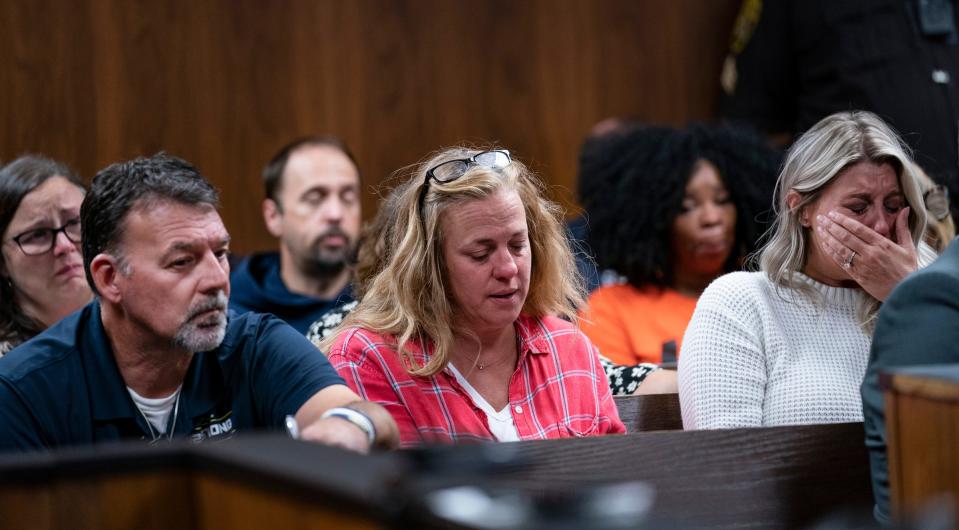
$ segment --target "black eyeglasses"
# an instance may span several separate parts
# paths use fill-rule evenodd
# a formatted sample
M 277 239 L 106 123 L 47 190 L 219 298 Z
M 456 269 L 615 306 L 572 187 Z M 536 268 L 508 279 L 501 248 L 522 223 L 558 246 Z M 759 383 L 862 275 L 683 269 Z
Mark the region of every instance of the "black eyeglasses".
M 950 213 L 948 189 L 942 185 L 937 185 L 923 193 L 923 199 L 926 210 L 939 221 L 945 219 Z
M 423 220 L 423 207 L 430 180 L 433 179 L 441 183 L 449 183 L 463 176 L 469 168 L 475 165 L 492 169 L 503 169 L 512 162 L 511 156 L 508 150 L 488 150 L 464 159 L 457 159 L 445 161 L 429 169 L 426 173 L 418 198 L 418 209 L 421 220 Z
M 69 241 L 76 244 L 81 242 L 81 224 L 79 218 L 74 218 L 69 220 L 62 226 L 58 228 L 40 228 L 27 231 L 11 238 L 20 248 L 25 255 L 32 256 L 41 255 L 51 251 L 55 245 L 58 233 L 63 232 Z

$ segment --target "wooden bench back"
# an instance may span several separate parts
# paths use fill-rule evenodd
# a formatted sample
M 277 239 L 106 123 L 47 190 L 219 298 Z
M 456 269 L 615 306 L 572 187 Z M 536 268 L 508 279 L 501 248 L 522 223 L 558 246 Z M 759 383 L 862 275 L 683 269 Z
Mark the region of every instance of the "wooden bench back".
M 618 396 L 614 397 L 620 417 L 630 433 L 650 431 L 679 430 L 683 429 L 678 394 L 656 394 L 633 396 Z
M 566 440 L 518 442 L 520 455 L 527 465 L 521 469 L 498 475 L 500 479 L 530 492 L 574 491 L 591 483 L 644 480 L 656 489 L 652 515 L 666 528 L 806 528 L 828 517 L 836 517 L 828 528 L 872 528 L 872 497 L 868 462 L 862 423 L 841 424 L 697 431 L 639 432 L 635 434 Z

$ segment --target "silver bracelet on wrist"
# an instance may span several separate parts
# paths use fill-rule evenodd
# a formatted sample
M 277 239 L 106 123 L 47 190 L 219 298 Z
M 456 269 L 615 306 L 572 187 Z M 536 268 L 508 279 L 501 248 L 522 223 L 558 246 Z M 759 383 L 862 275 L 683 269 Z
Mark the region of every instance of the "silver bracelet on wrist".
M 321 415 L 321 419 L 333 417 L 340 418 L 353 424 L 365 432 L 372 447 L 376 438 L 376 429 L 371 419 L 365 414 L 357 410 L 345 407 L 335 407 L 328 410 Z

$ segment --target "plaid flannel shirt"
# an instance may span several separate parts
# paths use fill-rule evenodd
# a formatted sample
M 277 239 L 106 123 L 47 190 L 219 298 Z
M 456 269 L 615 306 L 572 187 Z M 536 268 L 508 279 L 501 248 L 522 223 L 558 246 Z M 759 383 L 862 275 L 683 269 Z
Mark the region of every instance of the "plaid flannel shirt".
M 521 315 L 516 324 L 520 347 L 519 360 L 509 383 L 509 407 L 520 438 L 524 440 L 590 436 L 626 432 L 610 393 L 608 380 L 600 364 L 597 350 L 581 332 L 570 323 L 554 317 L 536 318 Z M 487 417 L 458 382 L 448 367 L 431 377 L 412 376 L 407 372 L 397 351 L 395 338 L 355 327 L 342 331 L 330 351 L 329 360 L 351 388 L 365 399 L 383 405 L 398 423 L 402 446 L 408 447 L 426 443 L 442 443 L 493 440 Z M 428 361 L 428 355 L 417 341 L 406 346 L 421 366 Z

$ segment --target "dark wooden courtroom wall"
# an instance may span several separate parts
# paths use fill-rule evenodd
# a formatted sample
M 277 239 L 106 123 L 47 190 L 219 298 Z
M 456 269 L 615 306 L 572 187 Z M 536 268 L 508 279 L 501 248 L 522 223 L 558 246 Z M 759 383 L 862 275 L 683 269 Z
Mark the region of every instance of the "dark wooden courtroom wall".
M 329 132 L 343 137 L 361 163 L 368 186 L 381 182 L 395 169 L 413 163 L 435 148 L 463 141 L 500 143 L 534 166 L 555 187 L 556 199 L 572 205 L 577 149 L 592 123 L 612 115 L 630 115 L 652 122 L 677 124 L 716 117 L 718 75 L 739 0 L 321 0 L 163 0 L 3 0 L 0 4 L 0 160 L 7 161 L 24 152 L 40 152 L 68 162 L 88 178 L 110 162 L 164 150 L 192 161 L 223 190 L 223 215 L 240 253 L 275 246 L 261 224 L 259 171 L 271 154 L 290 138 L 312 132 Z M 376 196 L 364 197 L 365 217 L 374 214 Z

